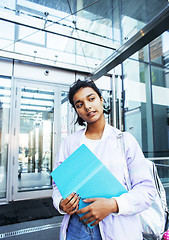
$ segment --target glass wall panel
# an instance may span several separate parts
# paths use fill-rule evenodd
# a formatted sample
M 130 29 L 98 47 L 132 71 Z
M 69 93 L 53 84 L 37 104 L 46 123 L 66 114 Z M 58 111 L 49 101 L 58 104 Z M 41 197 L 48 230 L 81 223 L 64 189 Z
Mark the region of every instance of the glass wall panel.
M 149 80 L 149 65 L 136 61 L 127 59 L 124 63 L 124 76 L 125 76 L 124 80 L 125 102 L 125 130 L 129 132 L 135 136 L 143 151 L 146 157 L 150 157 L 153 153 L 153 144 L 152 127 L 151 104 Z
M 116 10 L 114 5 L 114 9 L 113 7 L 113 3 L 111 0 L 107 0 L 106 2 L 102 0 L 95 3 L 96 4 L 91 4 L 91 1 L 84 1 L 85 0 L 81 1 L 81 7 L 82 11 L 78 12 L 76 15 L 77 26 L 79 29 L 83 29 L 87 32 L 90 32 L 91 34 L 101 36 L 108 39 L 112 39 L 114 42 L 113 25 L 113 15 L 112 11 Z M 79 6 L 80 1 L 77 1 L 77 8 Z M 87 2 L 89 6 L 86 9 L 85 6 Z
M 140 21 L 136 18 L 136 19 L 126 15 L 125 14 L 122 18 L 122 34 L 123 38 L 122 36 L 123 43 L 124 43 L 130 39 L 132 37 L 141 29 L 145 26 L 145 23 Z
M 51 19 L 52 14 L 55 15 L 55 22 L 57 17 L 58 22 L 66 24 L 73 27 L 76 26 L 76 30 L 83 30 L 83 32 L 89 33 L 93 35 L 104 36 L 104 37 L 112 39 L 113 35 L 112 26 L 112 15 L 113 5 L 111 0 L 103 1 L 104 0 L 98 1 L 91 0 L 86 1 L 86 0 L 61 1 L 61 0 L 57 1 L 29 0 L 35 8 L 40 4 L 39 10 L 43 11 L 43 9 L 47 9 L 45 10 L 50 12 L 49 13 L 48 19 Z M 24 7 L 22 11 L 25 11 Z M 24 5 L 24 1 L 22 4 Z M 21 4 L 19 7 L 21 8 Z M 53 9 L 53 11 L 50 10 Z M 72 24 L 73 21 L 73 25 Z
M 152 81 L 153 102 L 153 109 L 154 127 L 155 153 L 154 152 L 155 157 L 165 157 L 169 156 L 169 69 L 165 69 L 153 66 L 151 67 Z
M 38 23 L 42 28 L 55 31 L 62 34 L 67 34 L 73 37 L 86 39 L 93 42 L 102 42 L 104 39 L 104 44 L 109 45 L 113 43 L 116 45 L 110 45 L 116 49 L 124 42 L 128 40 L 136 33 L 160 11 L 168 4 L 164 0 L 160 4 L 154 0 L 153 8 L 149 2 L 141 1 L 136 4 L 131 0 L 127 2 L 125 1 L 113 1 L 109 0 L 105 1 L 69 1 L 41 1 L 33 0 L 31 1 L 17 0 L 17 8 L 19 12 L 15 12 L 20 16 Z M 52 61 L 66 62 L 70 64 L 74 64 L 89 67 L 96 68 L 99 63 L 113 53 L 113 50 L 99 47 L 98 48 L 86 43 L 72 40 L 64 37 L 46 34 L 42 31 L 35 31 L 30 28 L 26 28 L 22 26 L 16 28 L 16 38 L 15 51 L 23 55 L 23 53 L 36 58 L 50 59 Z M 27 45 L 22 43 L 32 43 L 34 47 Z M 143 51 L 139 57 L 143 58 Z M 46 48 L 40 48 L 40 46 L 44 46 Z M 122 33 L 120 30 L 122 25 Z M 95 63 L 92 65 L 93 59 Z
M 163 10 L 168 5 L 167 1 L 163 0 L 162 1 L 154 0 L 147 0 L 149 1 L 141 0 L 136 2 L 132 0 L 126 1 L 127 0 L 122 0 L 121 8 L 122 16 L 122 33 L 123 39 L 122 37 L 123 42 L 127 41 L 128 40 L 136 33 L 140 30 L 149 22 Z
M 0 33 L 1 31 L 0 38 L 0 50 L 4 50 L 13 51 L 14 47 L 13 42 L 14 44 L 14 27 L 15 25 L 11 23 L 0 20 Z M 8 31 L 6 30 L 7 28 L 8 30 Z
M 56 1 L 32 0 L 27 1 L 29 4 L 22 0 L 18 0 L 18 8 L 25 12 L 25 8 L 28 12 L 34 9 L 38 9 L 42 16 L 45 11 L 48 13 L 47 20 L 52 20 L 52 17 L 55 17 L 55 22 L 57 21 L 71 26 L 75 26 L 77 30 L 83 30 L 83 32 L 89 33 L 92 35 L 105 37 L 103 38 L 108 39 L 112 39 L 113 42 L 120 44 L 124 41 L 124 42 L 129 39 L 147 23 L 152 20 L 155 16 L 167 6 L 167 1 L 163 0 L 159 2 L 158 0 L 149 1 L 141 0 L 136 4 L 134 0 L 124 1 L 126 0 L 105 0 L 96 1 L 92 0 L 77 0 L 65 1 L 60 0 Z M 120 31 L 121 25 L 121 19 L 122 21 L 123 34 L 123 39 L 121 39 Z M 37 11 L 33 14 L 37 16 Z
M 163 65 L 167 64 L 169 57 L 169 43 L 168 45 L 169 39 L 169 31 L 167 31 L 165 32 L 153 41 L 150 44 L 150 54 L 151 60 L 153 63 L 157 63 Z
M 10 10 L 10 8 L 14 10 L 16 6 L 16 1 L 14 0 L 4 0 L 0 2 L 0 6 L 1 10 L 4 10 L 5 12 L 5 9 L 3 9 L 4 7 L 8 9 L 9 8 Z
M 20 121 L 19 146 L 18 167 L 18 191 L 33 190 L 51 188 L 51 180 L 50 173 L 52 169 L 53 135 L 53 126 L 54 104 L 54 92 L 43 89 L 26 87 L 21 88 L 21 98 Z
M 94 70 L 102 61 L 115 51 L 112 49 L 106 48 L 88 43 L 71 39 L 67 37 L 60 36 L 56 34 L 46 33 L 42 31 L 38 31 L 33 29 L 29 27 L 21 26 L 8 23 L 4 24 L 4 22 L 0 20 L 0 29 L 3 28 L 3 31 L 9 27 L 6 26 L 9 26 L 11 30 L 10 33 L 16 28 L 16 33 L 17 31 L 15 42 L 13 38 L 12 40 L 12 36 L 5 35 L 0 37 L 1 50 L 5 51 L 11 51 L 20 54 L 26 58 L 31 61 L 40 61 L 45 60 L 43 61 L 49 60 L 52 65 L 54 65 L 58 63 L 76 65 L 88 68 L 89 73 Z
M 8 154 L 9 134 L 9 124 L 10 106 L 11 86 L 11 81 L 10 79 L 6 79 L 0 78 L 0 198 L 4 198 L 6 197 L 7 183 L 7 174 Z
M 124 43 L 128 40 L 149 22 L 162 10 L 168 5 L 167 0 L 156 0 L 150 1 L 141 0 L 136 4 L 134 0 L 125 1 L 123 0 L 102 0 L 98 1 L 82 0 L 72 0 L 66 1 L 59 0 L 55 1 L 33 0 L 6 0 L 1 3 L 0 11 L 5 12 L 14 16 L 14 21 L 23 21 L 25 26 L 18 25 L 8 23 L 3 21 L 0 27 L 2 37 L 0 39 L 4 51 L 14 51 L 19 57 L 32 62 L 33 61 L 52 65 L 61 63 L 63 65 L 68 64 L 73 68 L 77 65 L 80 67 L 84 67 L 86 71 L 91 72 L 104 60 L 108 57 Z M 146 61 L 146 54 L 144 50 L 136 54 L 135 59 L 141 59 Z M 32 27 L 38 27 L 39 31 L 26 26 L 31 23 Z M 54 32 L 57 34 L 49 34 L 49 32 Z M 10 31 L 5 31 L 5 29 L 10 29 Z M 82 39 L 78 42 L 76 39 Z M 49 31 L 47 34 L 44 30 Z
M 111 50 L 113 49 L 104 48 L 96 45 L 89 44 L 91 43 L 86 43 L 61 36 L 56 35 L 48 33 L 47 35 L 46 44 L 47 48 L 45 49 L 34 47 L 38 50 L 37 51 L 36 57 L 40 57 L 45 58 L 47 55 L 50 60 L 51 60 L 56 63 L 57 62 L 63 62 L 77 65 L 82 66 L 88 67 L 89 71 L 92 71 L 89 69 L 93 69 L 96 68 L 98 64 L 99 64 L 106 58 L 115 51 Z
M 47 0 L 43 1 L 45 0 L 29 0 L 29 2 L 35 3 L 49 8 L 58 9 L 60 11 L 62 11 L 66 13 L 71 14 L 69 6 L 67 3 L 67 0 L 57 1 L 49 0 L 45 1 Z M 74 8 L 74 4 L 76 7 L 76 0 L 72 0 L 74 1 L 71 1 L 70 6 L 73 10 Z
M 35 30 L 34 29 L 22 26 L 18 26 L 18 32 L 16 41 L 20 40 L 21 41 L 22 39 L 22 42 L 26 42 L 30 44 L 41 46 L 45 46 L 45 34 L 46 36 L 45 32 L 41 31 Z
M 166 191 L 168 205 L 169 203 L 169 187 L 168 189 L 169 183 L 169 74 L 168 61 L 169 57 L 168 54 L 168 50 L 164 52 L 163 40 L 160 45 L 160 51 L 157 51 L 158 55 L 155 55 L 155 52 L 152 52 L 152 45 L 156 43 L 156 41 L 151 45 L 151 57 L 152 61 L 157 62 L 164 65 L 164 67 L 157 67 L 152 65 L 151 68 L 152 85 L 153 103 L 153 110 L 154 132 L 154 151 L 155 163 L 157 164 L 158 170 L 159 175 L 162 181 Z M 158 41 L 163 39 L 163 36 L 161 36 L 156 40 Z
M 148 63 L 149 61 L 149 49 L 147 44 L 145 47 L 141 49 L 137 52 L 133 54 L 130 58 L 131 59 L 133 59 L 143 61 Z

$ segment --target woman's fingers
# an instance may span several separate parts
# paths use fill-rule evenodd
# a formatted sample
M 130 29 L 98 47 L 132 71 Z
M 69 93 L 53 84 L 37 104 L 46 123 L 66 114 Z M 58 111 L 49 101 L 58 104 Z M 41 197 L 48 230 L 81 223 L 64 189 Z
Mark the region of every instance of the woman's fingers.
M 71 215 L 77 211 L 78 209 L 78 204 L 80 200 L 79 195 L 75 193 L 71 193 L 66 199 L 62 199 L 60 203 L 60 208 L 65 212 L 70 215 Z
M 80 199 L 79 198 L 75 199 L 77 200 L 73 199 L 67 204 L 68 210 L 68 214 L 71 214 L 72 215 L 76 210 L 77 212 L 77 210 L 79 206 L 79 201 Z M 71 213 L 72 211 L 73 213 Z
M 90 217 L 90 218 L 88 218 L 87 220 L 83 221 L 86 226 L 87 224 L 91 224 L 91 226 L 94 226 L 97 225 L 99 223 L 99 220 L 95 219 L 95 217 Z M 91 224 L 92 223 L 92 224 Z
M 67 198 L 62 201 L 63 204 L 66 205 L 76 196 L 76 193 L 71 193 Z
M 79 206 L 78 204 L 75 209 L 74 207 L 74 210 L 71 211 L 70 210 L 69 215 L 72 215 L 78 210 Z
M 76 203 L 79 198 L 78 196 L 80 196 L 76 194 L 67 202 L 66 206 L 69 208 L 70 208 Z
M 116 212 L 118 212 L 118 206 L 116 200 L 112 198 L 111 199 L 101 198 L 90 198 L 92 199 L 87 199 L 83 201 L 85 202 L 92 203 L 87 206 L 88 207 L 82 208 L 83 209 L 77 211 L 77 214 L 85 214 L 79 220 L 84 222 L 84 224 L 93 223 L 90 225 L 94 226 L 98 224 L 101 221 L 107 216 L 111 213 Z

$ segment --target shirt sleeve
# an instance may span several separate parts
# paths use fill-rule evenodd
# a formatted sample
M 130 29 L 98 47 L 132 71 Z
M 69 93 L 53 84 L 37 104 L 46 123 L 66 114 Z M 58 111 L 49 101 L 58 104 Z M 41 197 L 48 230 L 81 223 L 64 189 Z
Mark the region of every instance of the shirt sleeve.
M 121 215 L 131 215 L 139 213 L 146 209 L 151 205 L 156 194 L 155 186 L 152 177 L 151 173 L 146 160 L 140 147 L 135 138 L 129 133 L 124 133 L 125 156 L 126 158 L 129 174 L 129 176 L 131 184 L 131 189 L 127 192 L 129 193 L 125 193 L 120 196 L 115 198 L 117 202 L 119 209 L 119 210 L 118 214 L 115 214 L 116 216 Z

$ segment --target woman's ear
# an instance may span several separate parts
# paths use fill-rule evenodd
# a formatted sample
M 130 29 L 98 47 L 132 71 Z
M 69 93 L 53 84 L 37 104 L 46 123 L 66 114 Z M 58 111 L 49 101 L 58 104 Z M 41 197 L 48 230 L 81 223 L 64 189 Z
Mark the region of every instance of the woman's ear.
M 104 104 L 104 100 L 102 96 L 101 95 L 101 100 L 102 104 Z

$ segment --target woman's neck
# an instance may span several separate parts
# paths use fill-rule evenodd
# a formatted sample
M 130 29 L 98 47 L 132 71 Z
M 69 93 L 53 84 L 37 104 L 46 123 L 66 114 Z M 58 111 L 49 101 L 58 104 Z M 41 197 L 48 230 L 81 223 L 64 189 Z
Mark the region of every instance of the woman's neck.
M 105 125 L 105 119 L 104 117 L 101 121 L 93 123 L 88 123 L 87 128 L 85 135 L 86 137 L 90 139 L 95 140 L 101 139 L 102 136 L 104 131 Z

